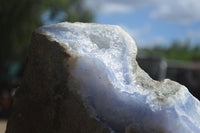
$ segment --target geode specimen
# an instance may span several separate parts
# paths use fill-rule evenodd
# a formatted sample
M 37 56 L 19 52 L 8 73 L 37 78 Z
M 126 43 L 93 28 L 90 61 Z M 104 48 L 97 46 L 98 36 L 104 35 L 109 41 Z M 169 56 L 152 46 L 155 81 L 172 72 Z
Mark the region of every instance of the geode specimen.
M 7 133 L 105 133 L 111 132 L 114 133 L 200 133 L 200 102 L 190 94 L 186 87 L 168 79 L 161 82 L 152 80 L 137 64 L 136 59 L 137 48 L 133 39 L 123 30 L 118 26 L 96 24 L 70 23 L 65 22 L 39 28 L 33 34 L 25 73 L 22 85 L 17 91 L 13 105 L 13 111 L 8 123 Z

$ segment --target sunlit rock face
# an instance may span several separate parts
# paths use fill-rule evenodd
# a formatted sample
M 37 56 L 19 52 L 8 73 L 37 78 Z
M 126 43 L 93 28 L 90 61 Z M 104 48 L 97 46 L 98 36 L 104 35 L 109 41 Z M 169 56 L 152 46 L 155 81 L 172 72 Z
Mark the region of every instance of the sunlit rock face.
M 87 119 L 91 119 L 104 128 L 101 130 L 95 131 L 96 126 L 92 125 L 84 128 L 90 128 L 94 131 L 87 130 L 88 133 L 99 132 L 124 133 L 200 133 L 200 102 L 190 94 L 186 87 L 168 79 L 161 82 L 152 80 L 137 64 L 136 59 L 137 49 L 134 40 L 122 29 L 118 26 L 96 24 L 70 23 L 65 22 L 54 25 L 44 26 L 36 30 L 33 37 L 35 41 L 32 42 L 31 49 L 38 45 L 36 50 L 30 50 L 29 61 L 25 74 L 24 85 L 32 91 L 21 91 L 27 89 L 21 89 L 18 93 L 22 93 L 33 95 L 36 101 L 43 101 L 44 96 L 48 97 L 49 101 L 54 103 L 54 98 L 58 97 L 62 94 L 56 92 L 56 89 L 67 88 L 61 91 L 63 93 L 67 92 L 72 98 L 67 98 L 62 101 L 64 103 L 62 113 L 68 112 L 69 110 L 73 110 L 73 104 L 80 103 L 80 112 L 76 110 L 77 115 L 70 116 L 70 121 L 84 124 L 88 122 Z M 65 56 L 58 56 L 59 49 L 54 48 L 54 43 L 60 47 L 62 52 Z M 87 113 L 81 114 L 89 117 L 85 120 L 79 114 L 83 109 Z M 43 46 L 44 42 L 40 40 L 49 40 L 48 45 Z M 48 55 L 45 53 L 45 49 L 51 49 Z M 67 123 L 62 125 L 67 127 L 74 126 Z M 60 114 L 61 119 L 69 119 L 69 117 L 65 117 Z M 36 71 L 41 68 L 47 73 Z M 59 65 L 50 66 L 60 61 Z M 51 88 L 55 88 L 53 92 L 49 92 Z M 55 109 L 51 104 L 49 109 Z M 36 63 L 32 60 L 41 60 Z M 38 40 L 38 36 L 44 38 Z M 6 132 L 11 133 L 11 129 Z M 35 100 L 30 99 L 31 103 Z M 32 75 L 40 75 L 38 76 L 31 76 Z M 39 86 L 40 89 L 35 89 Z M 54 50 L 57 52 L 50 52 Z M 73 101 L 72 103 L 67 101 Z M 38 80 L 42 82 L 41 84 Z

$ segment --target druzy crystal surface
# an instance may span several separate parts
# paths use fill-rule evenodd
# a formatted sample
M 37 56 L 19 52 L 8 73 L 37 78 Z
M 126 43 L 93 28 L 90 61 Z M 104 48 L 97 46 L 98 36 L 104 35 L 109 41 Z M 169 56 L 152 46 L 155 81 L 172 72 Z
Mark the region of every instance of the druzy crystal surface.
M 161 82 L 156 81 L 150 78 L 138 65 L 136 61 L 137 48 L 135 42 L 123 29 L 118 26 L 97 24 L 71 23 L 66 22 L 53 25 L 45 26 L 38 29 L 36 33 L 47 36 L 49 40 L 57 42 L 64 48 L 66 53 L 70 55 L 70 59 L 62 62 L 69 71 L 70 81 L 69 90 L 78 95 L 83 102 L 84 106 L 87 110 L 89 115 L 110 128 L 111 132 L 118 132 L 155 133 L 159 132 L 170 133 L 200 133 L 200 102 L 194 97 L 190 93 L 187 88 L 173 81 L 166 79 Z

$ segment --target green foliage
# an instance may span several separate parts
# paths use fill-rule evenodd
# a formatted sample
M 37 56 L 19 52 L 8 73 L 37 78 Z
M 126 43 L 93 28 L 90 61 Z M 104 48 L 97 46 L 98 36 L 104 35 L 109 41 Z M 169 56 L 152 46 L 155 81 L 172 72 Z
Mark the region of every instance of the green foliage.
M 81 0 L 0 0 L 0 37 L 1 42 L 0 55 L 0 80 L 2 77 L 2 73 L 6 73 L 5 68 L 12 67 L 12 65 L 7 65 L 13 62 L 17 62 L 19 64 L 23 64 L 25 60 L 32 33 L 34 29 L 42 25 L 43 25 L 42 18 L 42 14 L 46 11 L 50 11 L 50 17 L 53 21 L 60 12 L 63 12 L 67 15 L 61 21 L 68 21 L 72 22 L 77 21 L 88 22 L 92 21 L 93 15 L 90 11 L 84 7 Z
M 139 54 L 145 54 L 149 56 L 158 57 L 165 57 L 166 59 L 173 60 L 178 60 L 191 61 L 195 61 L 200 60 L 200 44 L 196 44 L 196 46 L 195 47 L 191 47 L 191 45 L 189 41 L 186 41 L 183 43 L 179 41 L 175 41 L 169 46 L 171 47 L 165 48 L 157 46 L 156 46 L 151 49 L 146 48 L 140 49 L 139 50 Z

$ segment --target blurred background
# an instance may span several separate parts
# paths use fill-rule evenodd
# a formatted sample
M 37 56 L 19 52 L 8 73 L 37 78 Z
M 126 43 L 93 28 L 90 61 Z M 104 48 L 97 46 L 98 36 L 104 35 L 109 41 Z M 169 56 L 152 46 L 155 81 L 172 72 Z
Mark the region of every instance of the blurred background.
M 135 39 L 138 47 L 138 55 L 137 59 L 139 64 L 153 79 L 160 80 L 167 78 L 173 79 L 186 86 L 193 95 L 200 99 L 200 5 L 199 0 L 161 0 L 147 0 L 149 1 L 141 0 L 17 0 L 0 0 L 0 36 L 1 40 L 0 57 L 0 118 L 8 118 L 12 102 L 12 97 L 16 88 L 20 86 L 25 64 L 32 33 L 37 27 L 47 24 L 51 24 L 65 21 L 74 22 L 78 21 L 83 22 L 92 22 L 106 24 L 119 25 Z

